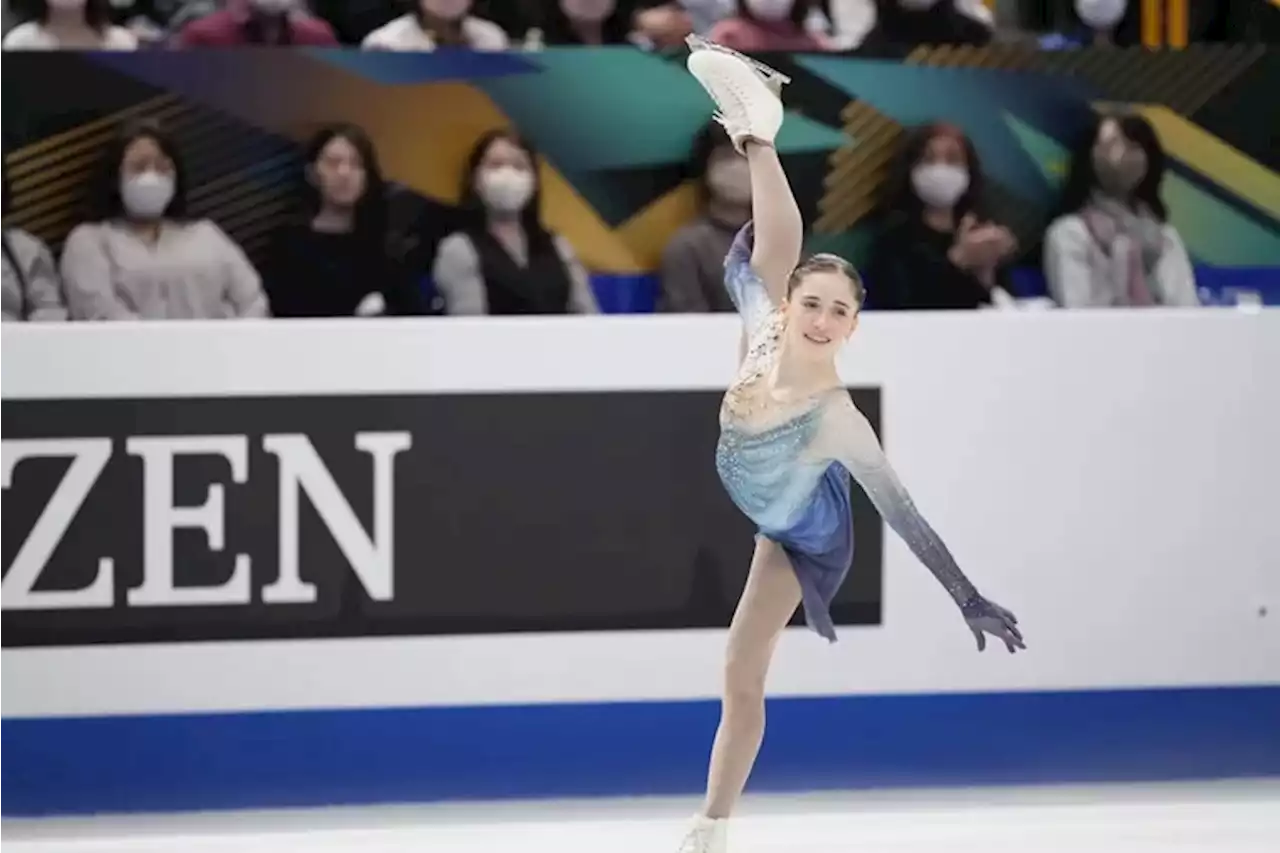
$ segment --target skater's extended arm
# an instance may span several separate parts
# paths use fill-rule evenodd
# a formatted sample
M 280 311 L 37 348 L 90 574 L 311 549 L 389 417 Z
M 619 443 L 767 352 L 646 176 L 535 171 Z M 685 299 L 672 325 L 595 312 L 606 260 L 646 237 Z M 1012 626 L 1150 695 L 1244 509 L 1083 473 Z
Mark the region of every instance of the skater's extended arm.
M 883 518 L 939 580 L 957 605 L 963 606 L 977 596 L 977 590 L 960 569 L 941 539 L 922 516 L 890 464 L 868 419 L 845 399 L 832 403 L 825 415 L 823 425 L 823 444 L 831 455 L 844 466 L 861 486 Z
M 982 597 L 960 568 L 942 540 L 920 513 L 890 464 L 868 420 L 846 396 L 830 403 L 824 415 L 819 441 L 824 453 L 842 464 L 857 481 L 887 523 L 904 541 L 921 562 L 932 572 L 961 610 L 976 638 L 980 649 L 985 647 L 984 631 L 1003 639 L 1010 651 L 1023 643 L 1012 614 Z

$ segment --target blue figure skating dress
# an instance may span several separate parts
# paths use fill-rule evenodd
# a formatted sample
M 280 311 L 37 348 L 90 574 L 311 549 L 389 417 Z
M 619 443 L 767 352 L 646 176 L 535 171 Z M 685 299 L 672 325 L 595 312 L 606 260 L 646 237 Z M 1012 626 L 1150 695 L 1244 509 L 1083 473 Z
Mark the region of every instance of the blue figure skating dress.
M 739 374 L 724 398 L 720 416 L 721 434 L 716 453 L 717 470 L 729 496 L 765 537 L 779 544 L 789 557 L 800 584 L 806 625 L 831 642 L 836 638 L 829 607 L 850 568 L 854 551 L 850 474 L 856 479 L 883 517 L 939 579 L 960 606 L 977 600 L 977 594 L 937 535 L 922 518 L 890 466 L 872 427 L 842 387 L 801 399 L 784 399 L 770 385 L 769 378 L 778 359 L 785 318 L 750 263 L 753 227 L 749 222 L 738 234 L 725 260 L 725 285 L 744 322 L 748 346 Z

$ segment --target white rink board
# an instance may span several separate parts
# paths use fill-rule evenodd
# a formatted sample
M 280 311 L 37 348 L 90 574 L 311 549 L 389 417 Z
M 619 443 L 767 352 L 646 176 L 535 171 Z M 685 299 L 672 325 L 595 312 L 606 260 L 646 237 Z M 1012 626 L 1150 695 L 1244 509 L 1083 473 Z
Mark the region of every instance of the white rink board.
M 880 386 L 889 455 L 922 509 L 984 592 L 1019 613 L 1030 647 L 1027 655 L 975 654 L 969 635 L 934 580 L 891 534 L 886 541 L 883 626 L 845 630 L 832 648 L 804 631 L 793 631 L 781 644 L 770 691 L 800 695 L 1274 684 L 1280 682 L 1280 457 L 1280 312 L 1202 311 L 868 315 L 841 365 L 849 383 Z M 5 330 L 1 366 L 4 399 L 570 390 L 720 388 L 731 378 L 739 333 L 734 317 L 692 317 L 125 324 Z M 723 631 L 687 631 L 211 643 L 3 650 L 4 717 L 129 713 L 710 698 L 718 687 Z

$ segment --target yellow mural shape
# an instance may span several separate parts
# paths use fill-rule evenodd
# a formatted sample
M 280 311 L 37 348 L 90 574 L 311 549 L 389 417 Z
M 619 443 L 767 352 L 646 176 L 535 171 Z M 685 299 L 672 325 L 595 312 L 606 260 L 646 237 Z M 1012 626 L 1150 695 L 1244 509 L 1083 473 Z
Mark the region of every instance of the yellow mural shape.
M 1205 176 L 1274 219 L 1280 220 L 1280 175 L 1268 169 L 1217 137 L 1194 124 L 1165 106 L 1138 106 L 1138 111 L 1151 122 L 1168 154 L 1189 165 Z

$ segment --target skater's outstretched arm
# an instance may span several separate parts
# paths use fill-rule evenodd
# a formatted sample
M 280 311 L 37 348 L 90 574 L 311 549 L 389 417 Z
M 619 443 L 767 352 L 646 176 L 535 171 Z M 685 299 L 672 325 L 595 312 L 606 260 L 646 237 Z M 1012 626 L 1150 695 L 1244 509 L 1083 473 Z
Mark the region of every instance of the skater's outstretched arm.
M 890 464 L 870 423 L 846 396 L 840 395 L 827 405 L 815 449 L 844 466 L 857 481 L 887 523 L 904 541 L 921 562 L 933 573 L 959 607 L 977 641 L 979 650 L 985 648 L 985 632 L 1003 640 L 1010 652 L 1025 647 L 1013 614 L 984 598 L 964 574 L 940 537 L 922 516 Z
M 751 180 L 754 241 L 751 252 L 751 265 L 764 282 L 771 300 L 776 306 L 785 299 L 790 276 L 800 261 L 803 239 L 803 221 L 796 201 L 778 154 L 773 145 L 749 141 L 745 145 Z

